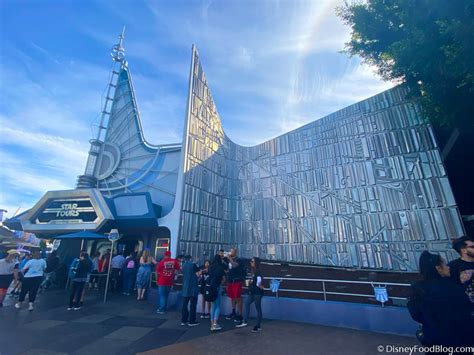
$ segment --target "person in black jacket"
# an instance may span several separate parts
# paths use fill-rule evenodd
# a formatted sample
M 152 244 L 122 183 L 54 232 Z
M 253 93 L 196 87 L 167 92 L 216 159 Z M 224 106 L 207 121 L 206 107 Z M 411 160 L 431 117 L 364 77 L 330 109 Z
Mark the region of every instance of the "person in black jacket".
M 441 256 L 424 251 L 420 256 L 419 267 L 422 280 L 412 285 L 412 292 L 407 305 L 413 319 L 422 324 L 422 335 L 419 339 L 423 346 L 439 345 L 444 346 L 474 346 L 474 338 L 473 334 L 474 326 L 473 318 L 470 311 L 470 302 L 463 287 L 457 283 L 451 281 L 449 267 Z
M 69 305 L 68 310 L 79 310 L 81 307 L 81 300 L 82 292 L 84 288 L 89 273 L 92 265 L 87 253 L 83 251 L 80 255 L 79 259 L 74 261 L 71 268 L 72 278 L 72 290 L 70 296 Z
M 453 241 L 453 247 L 459 254 L 461 258 L 451 261 L 449 264 L 451 276 L 454 282 L 462 284 L 466 289 L 471 289 L 474 282 L 474 239 L 468 236 L 464 236 Z
M 207 301 L 211 302 L 210 318 L 211 322 L 211 326 L 210 330 L 213 332 L 223 329 L 218 323 L 220 312 L 221 297 L 222 289 L 222 285 L 225 281 L 226 277 L 224 267 L 222 263 L 222 260 L 219 254 L 216 254 L 211 265 L 209 269 L 209 284 L 211 289 L 214 296 L 213 299 L 207 299 Z
M 264 294 L 263 278 L 260 269 L 260 261 L 257 257 L 253 257 L 250 262 L 251 268 L 252 278 L 248 287 L 249 294 L 247 298 L 245 303 L 244 314 L 243 320 L 236 325 L 237 328 L 248 326 L 247 320 L 250 312 L 250 306 L 254 302 L 257 313 L 257 323 L 251 332 L 258 332 L 261 330 L 262 310 L 261 302 Z

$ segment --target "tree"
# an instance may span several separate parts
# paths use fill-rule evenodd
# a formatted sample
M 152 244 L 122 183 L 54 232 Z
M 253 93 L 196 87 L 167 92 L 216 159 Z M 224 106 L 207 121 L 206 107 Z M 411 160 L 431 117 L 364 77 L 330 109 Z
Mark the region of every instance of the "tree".
M 352 28 L 351 39 L 346 45 L 346 51 L 351 55 L 360 55 L 366 63 L 376 66 L 380 75 L 385 80 L 404 82 L 412 88 L 412 93 L 418 94 L 426 116 L 437 126 L 464 129 L 472 129 L 474 125 L 474 0 L 370 0 L 347 3 L 336 11 L 346 24 Z

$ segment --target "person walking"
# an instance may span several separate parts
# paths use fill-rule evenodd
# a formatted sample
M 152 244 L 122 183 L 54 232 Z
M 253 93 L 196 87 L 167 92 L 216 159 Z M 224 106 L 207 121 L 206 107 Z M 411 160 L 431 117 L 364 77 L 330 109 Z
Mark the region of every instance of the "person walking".
M 181 325 L 187 325 L 191 327 L 196 326 L 199 324 L 196 320 L 196 309 L 199 292 L 198 279 L 198 275 L 200 275 L 200 271 L 196 264 L 192 262 L 192 257 L 188 254 L 184 259 L 184 263 L 182 267 L 183 278 L 182 295 L 183 299 L 182 314 Z
M 81 308 L 83 300 L 83 292 L 88 276 L 92 267 L 91 265 L 92 263 L 86 251 L 82 251 L 79 258 L 77 262 L 74 262 L 71 270 L 72 274 L 71 281 L 72 279 L 72 288 L 71 293 L 69 299 L 69 305 L 68 310 L 78 310 Z
M 9 287 L 12 281 L 18 279 L 18 264 L 19 266 L 18 260 L 19 254 L 16 250 L 12 249 L 7 251 L 7 256 L 0 260 L 0 307 L 3 307 L 3 302 L 7 293 Z
M 26 264 L 31 258 L 31 254 L 28 250 L 28 252 L 25 252 L 25 254 L 19 263 L 18 268 L 18 270 L 15 284 L 12 291 L 10 293 L 11 296 L 19 296 L 22 286 L 23 276 L 24 276 L 22 272 L 21 271 Z
M 225 281 L 225 270 L 223 265 L 221 256 L 218 254 L 216 254 L 211 265 L 209 269 L 209 282 L 206 286 L 206 301 L 211 302 L 211 309 L 210 313 L 211 329 L 210 327 L 211 332 L 220 330 L 223 328 L 218 324 L 218 320 L 220 315 L 220 309 L 222 289 L 222 285 Z
M 210 318 L 210 314 L 211 302 L 206 301 L 204 296 L 205 292 L 206 283 L 208 283 L 210 262 L 209 260 L 205 260 L 204 264 L 201 268 L 201 270 L 199 278 L 199 285 L 201 297 L 201 310 L 202 312 L 200 317 L 201 319 Z
M 413 284 L 407 306 L 411 316 L 416 321 L 422 324 L 422 335 L 418 338 L 422 345 L 430 347 L 434 345 L 445 346 L 474 346 L 474 338 L 472 334 L 474 327 L 474 322 L 470 307 L 470 302 L 463 286 L 450 280 L 450 269 L 446 262 L 441 256 L 424 251 L 420 256 L 419 265 L 421 280 Z
M 245 303 L 243 320 L 236 325 L 238 328 L 247 326 L 248 325 L 247 321 L 249 316 L 251 304 L 254 302 L 257 313 L 257 322 L 251 332 L 257 332 L 261 331 L 262 311 L 262 305 L 261 305 L 263 294 L 264 296 L 263 278 L 260 269 L 260 261 L 257 257 L 253 257 L 250 262 L 251 268 L 252 278 L 248 287 L 249 293 Z
M 150 255 L 149 249 L 145 249 L 140 259 L 140 267 L 139 267 L 136 279 L 137 295 L 137 300 L 144 300 L 144 295 L 150 284 L 150 281 L 152 266 L 157 264 L 156 260 Z
M 156 268 L 157 277 L 158 277 L 157 283 L 159 288 L 159 304 L 156 314 L 164 314 L 167 308 L 168 296 L 174 282 L 175 273 L 181 270 L 179 262 L 175 259 L 171 258 L 171 252 L 167 250 L 164 254 L 164 258 L 158 264 Z
M 15 304 L 15 308 L 20 309 L 23 302 L 25 299 L 27 293 L 29 297 L 29 309 L 31 312 L 34 308 L 34 303 L 38 290 L 43 279 L 45 268 L 46 270 L 47 265 L 45 260 L 41 259 L 41 255 L 39 250 L 34 250 L 32 259 L 27 262 L 23 268 L 22 271 L 24 275 L 22 287 L 19 298 L 18 302 Z
M 59 258 L 56 251 L 52 251 L 50 255 L 48 257 L 46 261 L 47 265 L 47 267 L 45 271 L 45 276 L 43 281 L 40 286 L 40 289 L 44 290 L 49 288 L 52 283 L 54 282 L 55 278 L 55 273 L 59 266 L 60 262 Z

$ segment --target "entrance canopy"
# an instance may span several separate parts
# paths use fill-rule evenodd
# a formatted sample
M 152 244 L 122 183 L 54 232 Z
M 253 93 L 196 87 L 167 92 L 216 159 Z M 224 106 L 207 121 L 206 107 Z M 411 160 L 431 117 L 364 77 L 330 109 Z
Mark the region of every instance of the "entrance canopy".
M 82 231 L 80 232 L 72 233 L 61 235 L 56 236 L 54 237 L 50 237 L 50 239 L 101 239 L 107 239 L 107 236 L 103 234 L 95 233 L 87 231 Z

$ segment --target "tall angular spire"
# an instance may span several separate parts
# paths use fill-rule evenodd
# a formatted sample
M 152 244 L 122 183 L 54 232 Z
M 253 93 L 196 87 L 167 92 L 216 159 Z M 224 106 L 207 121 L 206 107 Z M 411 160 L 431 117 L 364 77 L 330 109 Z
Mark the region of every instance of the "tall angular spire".
M 115 91 L 121 70 L 127 67 L 127 63 L 125 59 L 125 50 L 123 47 L 123 43 L 125 31 L 125 26 L 124 26 L 120 35 L 118 43 L 113 46 L 110 53 L 112 57 L 113 63 L 108 84 L 103 107 L 101 114 L 100 122 L 96 138 L 89 141 L 91 145 L 89 152 L 89 155 L 84 174 L 78 177 L 77 188 L 86 188 L 95 187 L 97 184 L 97 169 L 98 157 L 102 150 L 103 142 L 105 138 L 105 134 L 114 98 Z

